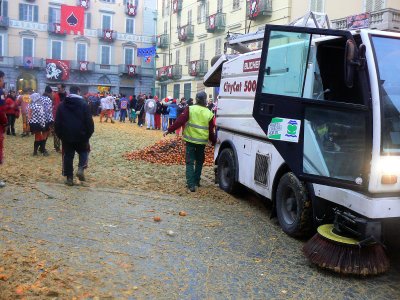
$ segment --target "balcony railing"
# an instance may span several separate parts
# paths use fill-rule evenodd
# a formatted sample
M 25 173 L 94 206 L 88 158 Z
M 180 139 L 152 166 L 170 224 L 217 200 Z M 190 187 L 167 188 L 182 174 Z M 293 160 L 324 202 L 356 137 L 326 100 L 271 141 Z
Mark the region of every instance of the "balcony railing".
M 162 34 L 158 36 L 157 37 L 157 42 L 156 44 L 158 48 L 163 49 L 168 48 L 169 44 L 169 35 L 167 34 Z
M 370 29 L 375 29 L 387 31 L 393 31 L 400 32 L 400 10 L 399 10 L 389 8 L 385 9 L 369 13 L 369 22 L 366 23 Z M 333 28 L 338 29 L 344 30 L 349 28 L 349 23 L 346 17 L 340 19 L 332 20 Z
M 109 29 L 98 29 L 97 34 L 99 39 L 105 42 L 114 42 L 117 37 L 117 31 L 116 31 Z
M 95 64 L 95 72 L 111 74 L 118 74 L 118 65 L 100 64 Z
M 272 0 L 251 0 L 246 3 L 246 14 L 248 19 L 251 20 L 261 19 L 261 18 L 272 15 Z
M 169 79 L 173 79 L 172 68 L 173 70 L 172 66 L 163 66 L 165 67 L 161 67 L 156 70 L 156 80 L 161 81 L 165 81 Z
M 61 27 L 60 23 L 48 23 L 48 33 L 60 36 L 65 36 L 66 34 L 66 32 L 61 31 Z
M 182 4 L 183 0 L 173 0 L 172 5 L 172 11 L 173 13 L 177 13 L 181 11 L 182 9 Z
M 177 64 L 175 65 L 170 66 L 172 67 L 172 79 L 174 80 L 178 80 L 182 78 L 182 65 Z
M 8 28 L 9 26 L 9 17 L 0 16 L 0 28 Z
M 139 75 L 142 73 L 141 70 L 141 66 L 133 65 L 123 64 L 119 64 L 118 67 L 118 73 L 121 74 L 126 74 L 131 76 L 135 75 Z M 130 68 L 132 66 L 134 67 L 132 71 Z
M 194 25 L 189 25 L 191 24 L 183 26 L 179 28 L 178 29 L 178 37 L 179 41 L 192 41 L 194 37 Z
M 26 57 L 20 56 L 14 56 L 14 65 L 17 67 L 21 67 L 30 69 L 39 68 L 43 68 L 44 66 L 44 59 L 39 57 L 35 57 L 25 56 Z
M 208 69 L 208 61 L 206 60 L 197 60 L 195 61 L 190 61 L 189 64 L 189 70 L 188 72 L 190 76 L 194 76 L 199 77 L 203 76 L 207 73 Z
M 213 32 L 220 31 L 224 31 L 226 26 L 226 14 L 224 13 L 217 13 L 207 17 L 206 26 L 207 33 L 208 32 Z
M 0 56 L 0 66 L 6 66 L 13 67 L 15 63 L 15 61 L 14 57 L 2 56 Z
M 95 62 L 81 61 L 72 60 L 74 61 L 70 61 L 70 66 L 72 70 L 83 72 L 94 72 L 95 70 Z

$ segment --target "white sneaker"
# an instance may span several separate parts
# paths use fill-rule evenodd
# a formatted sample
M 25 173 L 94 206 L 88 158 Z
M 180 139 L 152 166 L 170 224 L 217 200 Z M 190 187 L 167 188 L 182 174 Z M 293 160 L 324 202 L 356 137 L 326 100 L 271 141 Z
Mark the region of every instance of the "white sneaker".
M 6 185 L 4 181 L 0 180 L 0 188 L 6 187 L 4 186 Z

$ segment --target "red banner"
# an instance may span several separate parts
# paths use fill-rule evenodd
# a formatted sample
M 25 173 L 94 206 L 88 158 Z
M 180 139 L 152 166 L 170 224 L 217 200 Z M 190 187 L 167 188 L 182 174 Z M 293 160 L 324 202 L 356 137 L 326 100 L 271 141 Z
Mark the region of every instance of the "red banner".
M 84 35 L 84 7 L 80 6 L 73 6 L 61 5 L 61 31 L 63 32 L 67 32 L 69 35 L 72 31 L 75 35 L 78 34 Z
M 173 13 L 177 13 L 178 11 L 178 0 L 173 0 Z
M 127 14 L 130 16 L 136 16 L 136 6 L 132 4 L 128 3 L 127 6 Z
M 88 67 L 89 63 L 88 61 L 79 61 L 79 70 L 83 72 L 88 71 Z
M 260 0 L 251 0 L 248 2 L 249 8 L 249 18 L 254 19 L 258 16 L 260 12 L 259 1 Z
M 212 14 L 214 15 L 210 15 L 208 19 L 209 24 L 208 28 L 212 30 L 216 29 L 215 28 L 216 14 Z
M 197 76 L 198 72 L 198 65 L 199 61 L 193 61 L 189 62 L 190 69 L 189 70 L 189 75 L 192 76 Z
M 136 73 L 136 66 L 134 65 L 127 65 L 128 73 L 129 76 L 134 76 Z
M 104 29 L 103 32 L 103 36 L 104 40 L 108 41 L 112 41 L 113 39 L 113 30 L 108 29 Z
M 65 81 L 69 79 L 70 69 L 70 62 L 66 60 L 62 60 L 46 59 L 46 78 L 49 80 L 61 81 Z

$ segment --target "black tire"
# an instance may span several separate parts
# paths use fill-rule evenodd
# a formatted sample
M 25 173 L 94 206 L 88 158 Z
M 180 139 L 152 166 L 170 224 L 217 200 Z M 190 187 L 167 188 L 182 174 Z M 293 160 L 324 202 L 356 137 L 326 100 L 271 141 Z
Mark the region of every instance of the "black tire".
M 280 180 L 277 188 L 276 197 L 276 207 L 278 220 L 283 231 L 290 236 L 295 237 L 306 237 L 311 233 L 312 227 L 312 210 L 311 201 L 308 195 L 308 192 L 305 185 L 291 172 L 290 172 L 283 175 Z
M 221 152 L 218 158 L 218 163 L 217 172 L 219 187 L 223 190 L 228 193 L 233 194 L 237 192 L 239 184 L 236 180 L 236 173 L 237 167 L 235 158 L 233 150 L 230 148 L 224 148 Z

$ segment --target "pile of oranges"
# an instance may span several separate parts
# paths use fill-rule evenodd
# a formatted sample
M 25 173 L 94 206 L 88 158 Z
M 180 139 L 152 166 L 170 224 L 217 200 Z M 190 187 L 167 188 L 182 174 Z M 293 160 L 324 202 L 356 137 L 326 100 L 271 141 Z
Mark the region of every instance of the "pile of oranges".
M 169 166 L 170 165 L 185 165 L 185 143 L 182 139 L 177 137 L 172 139 L 164 139 L 151 146 L 149 146 L 143 149 L 131 152 L 124 154 L 124 157 L 128 160 L 141 160 L 157 164 Z M 205 159 L 204 166 L 213 166 L 214 147 L 206 144 L 205 155 Z

